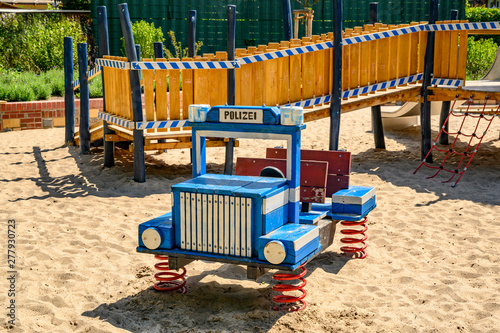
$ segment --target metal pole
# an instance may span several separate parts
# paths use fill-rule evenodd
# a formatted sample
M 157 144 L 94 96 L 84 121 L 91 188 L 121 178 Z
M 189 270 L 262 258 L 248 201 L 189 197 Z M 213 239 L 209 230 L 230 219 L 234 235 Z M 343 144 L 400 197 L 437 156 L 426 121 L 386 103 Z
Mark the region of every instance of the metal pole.
M 421 158 L 424 159 L 431 150 L 431 104 L 428 100 L 429 92 L 427 88 L 430 86 L 433 73 L 434 61 L 435 32 L 429 32 L 427 39 L 427 47 L 425 57 L 424 74 L 421 94 L 423 97 L 423 102 L 421 105 Z M 431 0 L 430 3 L 429 20 L 429 24 L 435 24 L 438 17 L 438 12 L 439 0 Z M 425 162 L 432 163 L 432 153 L 430 153 Z
M 291 7 L 290 0 L 282 0 L 283 17 L 284 33 L 284 40 L 289 41 L 292 39 L 292 12 Z
M 78 57 L 79 72 L 80 86 L 80 105 L 79 128 L 79 132 L 80 154 L 88 154 L 90 150 L 90 130 L 89 107 L 89 91 L 87 74 L 88 68 L 88 58 L 87 43 L 78 43 L 77 47 Z
M 375 147 L 379 149 L 386 149 L 385 142 L 384 132 L 381 114 L 381 108 L 380 104 L 375 106 L 371 107 L 372 125 L 373 133 L 374 137 Z M 373 24 L 378 22 L 378 2 L 371 2 L 369 5 L 369 23 Z
M 450 110 L 451 102 L 449 101 L 443 101 L 442 104 L 439 123 L 441 129 L 444 125 L 444 130 L 441 134 L 439 138 L 439 143 L 445 145 L 449 144 L 449 138 L 447 133 L 449 130 L 449 125 L 447 121 L 445 125 L 446 120 Z M 458 16 L 458 10 L 454 9 L 450 11 L 450 20 L 457 20 Z
M 235 46 L 236 24 L 236 5 L 227 5 L 228 13 L 228 23 L 227 46 L 228 60 L 231 61 L 235 59 Z M 224 174 L 231 175 L 233 172 L 233 170 L 234 139 L 230 138 L 228 142 L 226 142 L 226 148 L 225 163 Z M 227 92 L 228 90 L 227 101 L 228 105 L 235 105 L 235 69 L 228 69 Z
M 73 86 L 74 77 L 73 68 L 73 42 L 72 37 L 64 37 L 64 64 L 65 86 L 65 144 L 68 145 L 72 144 L 74 140 L 75 130 L 75 106 Z
M 120 18 L 122 31 L 125 43 L 127 58 L 129 62 L 138 61 L 138 59 L 133 36 L 130 18 L 127 3 L 118 4 L 118 9 Z M 134 129 L 133 133 L 134 175 L 134 180 L 137 182 L 145 182 L 145 164 L 144 143 L 143 130 Z M 133 115 L 133 121 L 136 122 L 143 121 L 142 108 L 141 92 L 139 71 L 135 70 L 130 70 L 130 81 Z
M 192 59 L 195 55 L 196 45 L 196 24 L 197 14 L 196 10 L 190 10 L 189 12 L 189 16 L 188 37 L 188 57 Z
M 339 143 L 340 125 L 341 105 L 342 83 L 342 24 L 343 20 L 342 5 L 342 0 L 334 0 L 333 5 L 333 15 L 334 19 L 333 28 L 333 59 L 332 63 L 333 67 L 333 75 L 332 94 L 330 108 L 330 135 L 329 150 L 338 150 Z
M 107 19 L 107 12 L 105 6 L 97 6 L 97 15 L 98 35 L 99 43 L 98 47 L 99 53 L 99 57 L 101 58 L 105 55 L 109 55 L 109 37 Z M 113 130 L 109 129 L 109 125 L 107 121 L 103 121 L 103 130 L 104 136 L 103 140 L 104 146 L 104 167 L 110 167 L 114 166 L 114 141 L 106 141 L 106 135 L 111 134 L 115 134 Z M 103 110 L 106 111 L 105 88 L 104 76 L 102 73 L 101 75 L 103 91 Z M 101 68 L 101 74 L 103 71 Z

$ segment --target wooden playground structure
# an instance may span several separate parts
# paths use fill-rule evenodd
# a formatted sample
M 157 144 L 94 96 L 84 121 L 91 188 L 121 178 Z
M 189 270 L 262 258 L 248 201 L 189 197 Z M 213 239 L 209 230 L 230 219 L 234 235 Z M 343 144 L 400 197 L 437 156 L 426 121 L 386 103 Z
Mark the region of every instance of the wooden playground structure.
M 113 165 L 113 143 L 123 141 L 130 142 L 130 150 L 134 151 L 135 181 L 145 181 L 144 151 L 180 148 L 192 148 L 191 131 L 186 125 L 189 117 L 188 106 L 192 104 L 266 106 L 304 106 L 304 122 L 333 117 L 332 123 L 340 121 L 340 114 L 368 107 L 375 107 L 392 102 L 421 102 L 422 157 L 431 150 L 430 132 L 430 101 L 444 101 L 442 113 L 448 114 L 450 107 L 449 101 L 468 98 L 500 100 L 500 88 L 490 81 L 487 88 L 483 85 L 466 81 L 467 38 L 471 34 L 494 34 L 500 31 L 500 22 L 472 23 L 457 20 L 436 21 L 437 1 L 431 1 L 430 22 L 413 22 L 409 24 L 391 25 L 376 23 L 342 31 L 341 57 L 336 56 L 334 33 L 329 33 L 252 47 L 236 49 L 182 59 L 164 59 L 160 53 L 156 59 L 138 59 L 128 16 L 120 13 L 128 57 L 115 57 L 107 54 L 106 7 L 100 7 L 99 17 L 100 55 L 98 62 L 103 74 L 105 109 L 99 116 L 104 122 L 92 139 L 104 136 L 105 146 L 105 166 Z M 232 148 L 236 143 L 230 139 L 208 139 L 207 146 L 227 146 L 226 170 L 232 170 Z M 377 124 L 381 114 L 372 109 L 375 131 L 383 136 L 383 129 Z M 339 131 L 332 125 L 330 136 L 339 137 Z M 90 134 L 79 135 L 81 145 L 83 136 L 90 140 Z M 228 25 L 235 24 L 229 15 Z

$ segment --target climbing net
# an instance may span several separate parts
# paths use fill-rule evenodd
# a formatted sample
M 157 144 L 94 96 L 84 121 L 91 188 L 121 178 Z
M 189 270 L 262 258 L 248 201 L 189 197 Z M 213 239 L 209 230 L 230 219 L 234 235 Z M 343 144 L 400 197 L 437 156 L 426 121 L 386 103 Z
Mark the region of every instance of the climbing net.
M 436 177 L 441 171 L 445 171 L 451 173 L 451 177 L 441 183 L 447 183 L 452 181 L 457 174 L 458 178 L 452 186 L 454 188 L 467 169 L 473 158 L 477 152 L 481 143 L 489 128 L 495 116 L 499 115 L 500 105 L 496 106 L 496 110 L 491 112 L 486 112 L 486 108 L 489 96 L 486 97 L 484 105 L 479 113 L 471 112 L 470 110 L 473 99 L 473 95 L 469 98 L 466 110 L 465 112 L 455 110 L 455 105 L 459 96 L 458 94 L 454 100 L 448 116 L 445 121 L 430 150 L 425 157 L 419 166 L 414 172 L 414 175 L 424 165 L 431 169 L 438 169 L 435 173 L 427 178 L 427 179 Z M 444 161 L 438 166 L 432 166 L 427 163 L 427 159 L 433 150 L 445 153 Z M 448 149 L 441 149 L 436 146 L 437 141 L 443 133 L 456 136 Z M 446 126 L 451 117 L 455 117 L 462 118 L 458 131 L 454 133 L 449 132 Z M 477 120 L 473 131 L 470 135 L 463 132 L 467 119 Z M 466 148 L 459 152 L 458 144 L 460 135 L 465 137 L 467 141 Z M 445 167 L 445 163 L 455 156 L 458 157 L 458 164 L 453 168 Z M 460 170 L 463 165 L 465 166 Z

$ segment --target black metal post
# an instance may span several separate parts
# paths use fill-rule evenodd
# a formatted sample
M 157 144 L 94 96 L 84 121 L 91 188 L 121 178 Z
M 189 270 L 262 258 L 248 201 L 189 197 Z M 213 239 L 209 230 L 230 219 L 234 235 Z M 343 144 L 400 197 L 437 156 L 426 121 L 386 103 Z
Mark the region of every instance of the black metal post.
M 429 92 L 427 88 L 430 86 L 433 73 L 434 61 L 435 32 L 428 32 L 427 41 L 427 47 L 425 56 L 424 73 L 421 94 L 423 98 L 423 102 L 421 105 L 421 158 L 425 159 L 428 153 L 430 154 L 425 161 L 432 164 L 432 153 L 429 153 L 431 150 L 431 104 L 428 100 Z M 435 24 L 438 17 L 438 12 L 439 0 L 431 0 L 430 3 L 429 20 L 429 24 Z
M 88 154 L 90 150 L 90 130 L 89 107 L 89 91 L 87 74 L 88 68 L 88 58 L 87 43 L 78 43 L 77 47 L 78 57 L 79 72 L 80 88 L 80 105 L 79 128 L 79 132 L 80 154 Z
M 283 17 L 284 33 L 284 40 L 289 41 L 292 39 L 292 12 L 291 7 L 290 0 L 282 0 Z
M 452 9 L 450 13 L 450 20 L 457 20 L 458 18 L 458 10 L 454 9 Z
M 97 6 L 97 15 L 98 35 L 99 43 L 98 47 L 99 53 L 99 57 L 101 58 L 105 55 L 109 55 L 109 38 L 106 6 Z M 103 130 L 104 136 L 103 140 L 104 146 L 104 167 L 110 167 L 114 166 L 114 148 L 115 146 L 113 141 L 106 141 L 106 135 L 110 134 L 114 134 L 114 131 L 110 129 L 107 121 L 103 121 Z M 104 75 L 101 74 L 102 83 L 103 91 L 103 110 L 106 111 L 105 88 Z
M 342 24 L 343 20 L 342 5 L 342 0 L 333 0 L 333 15 L 334 19 L 333 28 L 333 59 L 332 63 L 333 69 L 333 77 L 332 92 L 330 108 L 330 135 L 329 150 L 338 150 L 339 143 L 340 125 L 341 105 L 342 83 Z
M 154 55 L 155 59 L 164 58 L 163 43 L 161 42 L 154 42 Z
M 439 143 L 445 145 L 449 144 L 449 138 L 447 133 L 449 130 L 449 125 L 447 121 L 445 125 L 445 122 L 448 116 L 450 110 L 451 102 L 449 101 L 443 101 L 442 104 L 439 123 L 441 129 L 444 125 L 444 130 L 441 134 L 439 138 Z M 450 11 L 450 20 L 457 20 L 458 16 L 458 10 L 454 9 Z
M 122 31 L 125 43 L 127 58 L 129 62 L 138 61 L 137 52 L 135 46 L 127 3 L 118 4 L 118 9 L 120 18 Z M 134 175 L 134 180 L 137 182 L 145 182 L 146 179 L 145 174 L 144 138 L 142 130 L 134 129 L 133 133 Z M 133 115 L 133 121 L 136 122 L 143 121 L 142 108 L 141 92 L 139 71 L 135 70 L 130 70 L 130 80 Z
M 236 5 L 227 5 L 228 13 L 228 23 L 227 46 L 228 60 L 231 61 L 235 59 L 235 46 L 236 24 Z M 234 139 L 230 138 L 226 145 L 225 166 L 224 170 L 224 174 L 231 175 L 233 172 L 233 170 Z M 235 69 L 228 69 L 227 91 L 228 91 L 227 101 L 228 105 L 235 105 Z
M 372 128 L 374 137 L 375 147 L 379 149 L 386 149 L 385 142 L 384 132 L 381 114 L 381 107 L 382 106 L 379 105 L 371 107 Z M 373 24 L 378 22 L 378 2 L 371 2 L 369 5 L 369 23 Z M 371 81 L 370 84 L 374 84 Z
M 73 68 L 73 41 L 72 37 L 64 37 L 64 64 L 65 86 L 65 144 L 68 145 L 72 144 L 74 140 L 75 130 L 75 104 L 73 86 L 74 77 Z
M 190 10 L 189 12 L 189 16 L 188 37 L 188 57 L 192 59 L 195 55 L 196 45 L 196 24 L 197 14 L 196 10 Z

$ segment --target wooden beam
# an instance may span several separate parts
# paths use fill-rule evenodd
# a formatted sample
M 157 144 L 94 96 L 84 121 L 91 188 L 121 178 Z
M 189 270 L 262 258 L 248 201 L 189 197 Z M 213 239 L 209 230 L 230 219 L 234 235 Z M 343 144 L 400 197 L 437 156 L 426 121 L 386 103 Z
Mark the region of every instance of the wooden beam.
M 168 142 L 166 143 L 158 143 L 146 145 L 144 146 L 144 150 L 158 150 L 175 149 L 192 148 L 192 142 Z M 214 141 L 207 140 L 206 142 L 206 146 L 209 147 L 225 147 L 226 143 L 222 140 L 218 140 Z M 235 141 L 235 147 L 239 147 L 239 141 Z
M 432 87 L 428 89 L 433 93 L 427 97 L 429 101 L 453 101 L 458 94 L 460 99 L 469 99 L 471 95 L 474 95 L 474 99 L 485 99 L 488 95 L 490 100 L 500 100 L 500 91 L 496 92 L 481 91 L 473 90 L 469 90 L 465 87 L 461 89 L 445 88 L 436 87 Z
M 120 136 L 116 134 L 106 134 L 105 137 L 105 141 L 108 142 L 117 142 L 128 141 L 132 141 L 129 139 L 127 139 Z
M 341 106 L 341 112 L 346 113 L 360 109 L 383 104 L 394 101 L 403 101 L 420 102 L 420 85 L 403 87 L 405 89 L 391 90 L 388 92 L 379 93 L 374 95 L 363 96 L 353 99 L 343 100 Z M 304 113 L 304 122 L 312 121 L 328 117 L 330 116 L 329 105 L 325 105 L 321 106 L 317 106 Z

